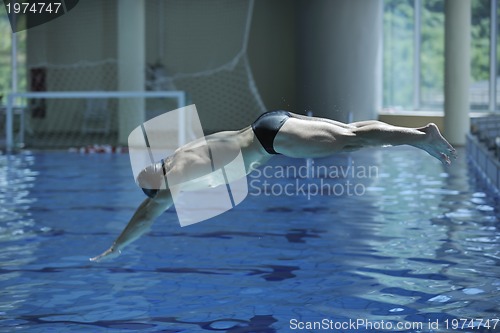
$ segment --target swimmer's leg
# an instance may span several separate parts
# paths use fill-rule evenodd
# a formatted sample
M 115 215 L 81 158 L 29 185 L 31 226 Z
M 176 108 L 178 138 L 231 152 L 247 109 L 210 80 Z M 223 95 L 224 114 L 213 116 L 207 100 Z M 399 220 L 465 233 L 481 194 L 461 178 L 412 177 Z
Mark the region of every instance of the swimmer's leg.
M 357 128 L 351 131 L 356 135 L 351 141 L 358 141 L 364 146 L 388 145 L 393 146 L 406 144 L 424 150 L 432 156 L 439 160 L 444 164 L 451 164 L 450 156 L 456 158 L 456 151 L 441 134 L 438 128 L 435 124 L 431 123 L 423 127 L 417 128 L 410 128 L 394 126 L 378 121 L 371 122 L 361 122 L 357 124 Z
M 389 125 L 387 124 L 377 120 L 366 120 L 364 121 L 359 121 L 348 124 L 352 127 L 358 128 L 373 125 Z
M 110 248 L 101 254 L 90 259 L 92 261 L 99 261 L 106 257 L 108 259 L 118 256 L 123 248 L 137 239 L 147 232 L 158 216 L 159 216 L 173 204 L 172 196 L 169 190 L 162 190 L 153 198 L 146 198 L 137 209 L 129 222 Z
M 276 151 L 286 156 L 303 158 L 312 157 L 324 157 L 338 152 L 349 151 L 374 146 L 383 146 L 410 145 L 424 150 L 445 164 L 450 164 L 450 157 L 456 157 L 455 149 L 443 138 L 436 125 L 432 124 L 419 128 L 412 128 L 400 127 L 377 121 L 369 121 L 353 123 L 346 128 L 327 122 L 295 118 L 290 118 L 285 123 L 276 136 L 274 142 L 274 147 Z

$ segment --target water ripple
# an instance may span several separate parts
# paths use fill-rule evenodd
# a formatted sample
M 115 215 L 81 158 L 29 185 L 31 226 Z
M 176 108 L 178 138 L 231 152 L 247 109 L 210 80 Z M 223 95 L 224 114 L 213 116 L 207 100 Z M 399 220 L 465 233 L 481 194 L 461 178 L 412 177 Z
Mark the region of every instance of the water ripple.
M 400 148 L 368 151 L 316 161 L 328 165 L 345 165 L 350 157 L 358 165 L 377 165 L 378 177 L 359 180 L 367 190 L 363 197 L 318 196 L 309 200 L 303 197 L 250 197 L 236 208 L 209 221 L 187 228 L 179 228 L 173 210 L 163 215 L 152 230 L 113 261 L 91 265 L 87 258 L 109 246 L 143 198 L 130 176 L 128 156 L 86 156 L 49 153 L 0 156 L 0 289 L 0 319 L 3 330 L 29 332 L 68 331 L 77 332 L 134 330 L 149 332 L 211 331 L 240 332 L 287 332 L 291 318 L 314 321 L 328 318 L 338 322 L 361 318 L 377 321 L 430 321 L 461 318 L 497 318 L 500 314 L 500 234 L 498 222 L 498 200 L 470 175 L 465 160 L 459 158 L 455 167 L 444 167 L 413 148 Z M 303 162 L 277 157 L 272 163 L 291 165 Z

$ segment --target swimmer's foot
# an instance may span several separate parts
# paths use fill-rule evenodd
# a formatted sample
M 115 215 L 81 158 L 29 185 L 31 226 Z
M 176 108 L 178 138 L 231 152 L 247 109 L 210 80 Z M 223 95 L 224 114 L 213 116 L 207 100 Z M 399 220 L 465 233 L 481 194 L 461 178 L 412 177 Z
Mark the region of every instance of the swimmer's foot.
M 99 262 L 104 259 L 111 259 L 116 257 L 120 255 L 121 253 L 121 251 L 114 249 L 114 246 L 113 246 L 101 254 L 95 257 L 89 259 L 90 261 L 95 262 Z
M 422 142 L 418 144 L 414 144 L 413 146 L 424 150 L 432 156 L 436 158 L 444 164 L 449 166 L 451 163 L 451 157 L 455 159 L 457 158 L 456 150 L 453 147 L 441 134 L 438 128 L 435 124 L 431 123 L 426 126 L 418 129 L 420 131 L 426 134 L 426 135 Z

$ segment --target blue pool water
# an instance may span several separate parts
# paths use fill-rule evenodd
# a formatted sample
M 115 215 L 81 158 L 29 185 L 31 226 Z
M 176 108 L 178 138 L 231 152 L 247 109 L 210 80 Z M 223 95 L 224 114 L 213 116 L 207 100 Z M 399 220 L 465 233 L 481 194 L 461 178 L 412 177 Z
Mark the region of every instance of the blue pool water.
M 500 316 L 500 240 L 498 199 L 489 192 L 469 169 L 463 151 L 453 167 L 444 167 L 424 153 L 411 148 L 398 147 L 363 151 L 315 161 L 313 169 L 329 172 L 308 178 L 301 175 L 279 174 L 280 166 L 291 165 L 299 169 L 306 161 L 276 157 L 267 171 L 254 173 L 249 178 L 249 194 L 241 205 L 215 218 L 184 228 L 179 227 L 174 209 L 164 213 L 149 233 L 126 249 L 119 258 L 95 264 L 87 260 L 108 247 L 124 226 L 144 196 L 133 181 L 127 155 L 83 155 L 57 152 L 29 153 L 0 157 L 0 332 L 253 332 L 500 332 L 500 324 L 493 328 Z M 357 193 L 348 193 L 347 181 L 357 189 Z M 289 183 L 288 192 L 277 195 Z M 322 330 L 312 325 L 331 325 Z M 465 328 L 461 319 L 467 319 Z

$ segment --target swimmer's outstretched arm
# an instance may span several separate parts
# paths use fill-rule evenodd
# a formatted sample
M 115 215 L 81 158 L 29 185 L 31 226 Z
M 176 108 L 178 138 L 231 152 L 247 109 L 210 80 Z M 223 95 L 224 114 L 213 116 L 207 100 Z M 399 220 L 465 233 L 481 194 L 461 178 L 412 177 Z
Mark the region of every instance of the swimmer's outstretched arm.
M 106 257 L 106 259 L 112 258 L 118 256 L 123 248 L 137 239 L 147 232 L 158 216 L 159 216 L 173 204 L 172 197 L 169 190 L 162 190 L 157 194 L 155 198 L 146 198 L 137 209 L 129 222 L 110 248 L 101 254 L 89 260 L 96 262 L 101 260 Z

